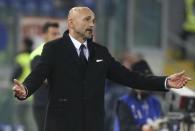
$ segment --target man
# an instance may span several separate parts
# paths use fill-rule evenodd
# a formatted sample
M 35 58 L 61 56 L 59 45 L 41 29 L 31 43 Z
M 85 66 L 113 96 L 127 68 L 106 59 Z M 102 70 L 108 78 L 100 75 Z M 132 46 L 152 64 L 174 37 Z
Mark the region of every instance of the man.
M 46 81 L 42 84 L 41 88 L 34 93 L 33 102 L 33 110 L 35 121 L 37 125 L 38 129 L 38 131 L 43 131 L 44 129 L 44 121 L 45 117 L 46 107 L 48 100 L 48 92 L 49 88 L 47 83 Z M 43 26 L 42 30 L 43 34 L 43 37 L 44 43 L 43 43 L 31 53 L 30 57 L 31 59 L 31 69 L 34 69 L 37 65 L 39 63 L 40 57 L 44 44 L 52 40 L 59 38 L 60 33 L 59 28 L 59 24 L 55 22 L 46 22 Z
M 143 75 L 139 75 L 138 73 L 129 71 L 119 63 L 111 56 L 106 48 L 91 41 L 93 29 L 95 22 L 95 15 L 88 7 L 75 7 L 70 10 L 68 17 L 68 31 L 65 32 L 63 37 L 46 44 L 42 52 L 40 62 L 22 84 L 16 80 L 14 80 L 15 84 L 13 88 L 15 95 L 18 99 L 25 99 L 31 95 L 35 90 L 39 88 L 43 81 L 47 78 L 50 87 L 49 90 L 49 102 L 47 112 L 47 116 L 45 128 L 45 131 L 104 131 L 104 91 L 105 79 L 107 78 L 124 85 L 131 86 L 132 88 L 139 87 L 140 89 L 166 91 L 164 84 L 166 83 L 166 87 L 180 88 L 185 85 L 190 78 L 184 75 L 184 72 L 172 75 L 166 79 L 166 77 L 147 77 Z M 150 87 L 150 89 L 144 88 L 146 87 Z

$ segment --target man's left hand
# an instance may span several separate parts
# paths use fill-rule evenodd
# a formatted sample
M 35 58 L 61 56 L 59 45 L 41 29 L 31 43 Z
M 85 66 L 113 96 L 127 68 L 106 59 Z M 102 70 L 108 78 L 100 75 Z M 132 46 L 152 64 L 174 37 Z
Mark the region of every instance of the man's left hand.
M 191 80 L 191 78 L 185 75 L 185 71 L 182 71 L 182 72 L 170 75 L 167 80 L 167 87 L 172 88 L 176 88 L 177 89 L 181 88 L 187 84 L 187 82 Z

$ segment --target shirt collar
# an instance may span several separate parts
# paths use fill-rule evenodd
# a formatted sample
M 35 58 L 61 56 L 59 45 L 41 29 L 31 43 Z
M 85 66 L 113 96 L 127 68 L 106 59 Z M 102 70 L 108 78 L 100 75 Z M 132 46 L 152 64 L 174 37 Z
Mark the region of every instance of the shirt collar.
M 75 47 L 75 48 L 79 50 L 80 47 L 82 43 L 81 43 L 77 40 L 74 38 L 69 34 L 69 36 L 73 43 Z M 84 44 L 87 49 L 87 40 L 82 44 Z

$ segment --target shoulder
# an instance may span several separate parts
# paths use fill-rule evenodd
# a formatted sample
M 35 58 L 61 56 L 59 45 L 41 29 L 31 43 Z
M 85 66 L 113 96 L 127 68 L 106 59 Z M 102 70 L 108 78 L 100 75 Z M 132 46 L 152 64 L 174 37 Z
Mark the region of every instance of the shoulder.
M 47 52 L 45 51 L 50 52 L 55 52 L 61 48 L 64 44 L 64 39 L 63 38 L 59 38 L 48 42 L 44 44 L 43 48 L 43 52 Z
M 44 48 L 52 48 L 57 47 L 63 44 L 64 44 L 64 39 L 62 37 L 48 42 L 46 44 L 45 42 Z

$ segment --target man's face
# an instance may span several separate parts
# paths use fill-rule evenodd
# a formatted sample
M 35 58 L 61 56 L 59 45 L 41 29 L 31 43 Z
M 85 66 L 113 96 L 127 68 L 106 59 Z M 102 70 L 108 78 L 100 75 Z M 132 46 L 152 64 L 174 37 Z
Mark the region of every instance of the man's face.
M 72 17 L 71 28 L 74 32 L 75 33 L 76 33 L 78 37 L 81 37 L 85 39 L 92 38 L 93 34 L 93 30 L 95 22 L 95 18 L 94 14 L 91 10 L 87 9 L 83 9 L 81 10 L 75 14 L 73 18 Z
M 45 38 L 46 42 L 56 39 L 60 37 L 60 33 L 59 28 L 55 27 L 49 27 L 47 32 L 45 34 Z

